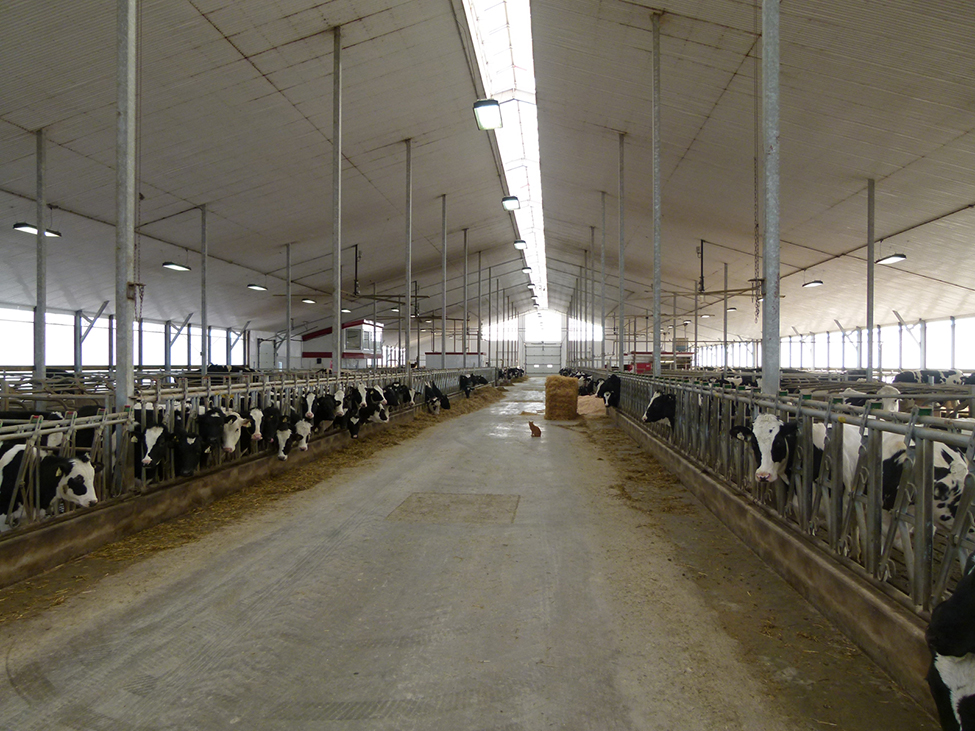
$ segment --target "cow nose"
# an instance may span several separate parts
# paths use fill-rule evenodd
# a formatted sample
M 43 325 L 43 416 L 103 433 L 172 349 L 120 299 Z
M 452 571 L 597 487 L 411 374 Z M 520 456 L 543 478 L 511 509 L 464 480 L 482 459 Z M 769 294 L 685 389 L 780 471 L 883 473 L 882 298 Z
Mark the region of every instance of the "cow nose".
M 287 455 L 279 454 L 278 456 L 279 460 L 284 461 L 285 461 L 289 458 L 288 457 Z
M 262 439 L 262 434 L 258 433 L 255 433 L 252 438 L 255 441 L 261 441 Z
M 145 466 L 149 466 L 152 464 L 152 460 L 150 457 L 147 457 L 143 458 L 142 463 Z
M 224 451 L 228 453 L 232 453 L 234 450 L 234 448 L 232 447 L 223 447 Z
M 771 477 L 769 473 L 756 473 L 756 479 L 761 482 L 768 482 Z
M 314 417 L 314 416 L 313 412 L 309 411 L 307 413 L 306 411 L 305 417 L 310 419 Z

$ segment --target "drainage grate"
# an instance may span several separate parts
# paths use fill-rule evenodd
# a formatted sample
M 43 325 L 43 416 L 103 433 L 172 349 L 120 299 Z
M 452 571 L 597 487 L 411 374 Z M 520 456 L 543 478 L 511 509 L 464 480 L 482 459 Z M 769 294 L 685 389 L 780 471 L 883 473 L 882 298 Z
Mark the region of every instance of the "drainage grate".
M 520 496 L 488 494 L 457 494 L 424 492 L 412 494 L 386 518 L 391 521 L 423 523 L 470 523 L 511 524 L 514 519 Z

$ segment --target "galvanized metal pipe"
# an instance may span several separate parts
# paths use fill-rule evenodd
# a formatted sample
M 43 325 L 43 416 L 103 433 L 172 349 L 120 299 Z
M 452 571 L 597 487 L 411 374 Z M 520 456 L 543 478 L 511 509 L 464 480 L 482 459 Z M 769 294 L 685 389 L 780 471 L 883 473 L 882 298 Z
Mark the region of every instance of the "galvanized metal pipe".
M 134 300 L 135 296 L 134 269 L 135 217 L 137 191 L 135 177 L 136 127 L 136 84 L 137 0 L 117 0 L 117 59 L 116 148 L 116 294 L 115 302 L 116 336 L 115 409 L 120 410 L 128 403 L 134 389 L 133 345 Z
M 463 232 L 464 280 L 463 285 L 463 327 L 462 368 L 467 369 L 468 339 L 468 295 L 469 261 L 468 247 L 469 239 L 469 229 L 464 227 Z
M 606 193 L 601 191 L 602 227 L 601 250 L 601 313 L 600 317 L 601 331 L 600 367 L 605 369 L 606 365 L 606 263 L 605 255 L 606 253 Z
M 291 371 L 291 350 L 292 328 L 292 258 L 291 243 L 286 243 L 286 317 L 285 340 L 286 347 L 285 358 L 285 371 Z
M 619 133 L 618 137 L 619 141 L 619 260 L 618 264 L 619 284 L 618 320 L 620 324 L 618 342 L 618 348 L 619 370 L 624 371 L 625 336 L 624 285 L 625 272 L 624 249 L 624 145 L 624 133 Z
M 201 315 L 202 321 L 201 325 L 202 331 L 205 335 L 202 339 L 202 374 L 206 375 L 208 371 L 209 358 L 209 332 L 207 303 L 208 281 L 208 240 L 207 207 L 204 203 L 200 206 L 201 216 Z
M 728 366 L 728 264 L 724 262 L 724 284 L 723 307 L 724 311 L 723 326 L 723 369 L 727 370 Z
M 875 295 L 875 186 L 875 180 L 871 178 L 868 182 L 867 193 L 867 274 L 866 317 L 868 336 L 868 346 L 866 376 L 868 381 L 873 380 L 873 343 Z
M 477 313 L 478 321 L 477 344 L 477 366 L 482 368 L 483 364 L 481 357 L 483 350 L 483 345 L 482 340 L 483 336 L 482 317 L 482 312 L 481 308 L 482 302 L 482 291 L 481 284 L 482 276 L 481 253 L 479 250 L 478 255 L 478 296 Z
M 442 321 L 441 344 L 441 368 L 446 368 L 446 333 L 447 311 L 447 241 L 446 214 L 446 193 L 442 197 Z
M 761 391 L 768 396 L 778 392 L 780 377 L 780 332 L 779 315 L 780 225 L 779 190 L 780 180 L 779 157 L 779 68 L 780 64 L 779 41 L 779 0 L 762 0 L 762 62 L 764 161 L 764 275 L 765 283 L 763 309 L 763 355 Z
M 342 349 L 342 271 L 341 248 L 342 238 L 341 215 L 342 153 L 342 53 L 341 26 L 336 26 L 333 30 L 333 135 L 332 180 L 333 260 L 333 370 L 337 380 L 341 377 Z
M 654 272 L 653 295 L 654 322 L 653 371 L 654 376 L 659 377 L 661 368 L 661 289 L 662 285 L 661 268 L 661 179 L 660 102 L 660 16 L 656 12 L 652 17 L 652 171 L 653 247 Z M 674 333 L 676 337 L 676 311 Z M 674 364 L 676 369 L 676 355 Z
M 42 128 L 36 131 L 36 206 L 36 286 L 33 331 L 33 357 L 34 361 L 33 376 L 35 380 L 43 380 L 46 376 L 46 333 L 47 287 L 46 268 L 47 263 L 46 230 L 44 219 L 46 188 L 45 182 L 46 168 L 46 155 L 45 132 Z
M 405 140 L 406 152 L 405 212 L 405 289 L 406 293 L 404 304 L 405 311 L 403 315 L 406 319 L 405 364 L 405 380 L 407 385 L 411 385 L 411 349 L 410 345 L 412 329 L 410 325 L 412 314 L 412 139 Z M 416 349 L 419 351 L 419 337 Z

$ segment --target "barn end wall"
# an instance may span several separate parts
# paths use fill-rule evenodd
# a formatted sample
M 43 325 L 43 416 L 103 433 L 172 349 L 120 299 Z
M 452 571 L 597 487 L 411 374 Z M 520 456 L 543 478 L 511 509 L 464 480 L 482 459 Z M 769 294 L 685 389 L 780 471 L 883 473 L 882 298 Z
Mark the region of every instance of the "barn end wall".
M 867 654 L 906 692 L 936 718 L 936 712 L 926 680 L 930 656 L 924 637 L 925 626 L 919 618 L 885 595 L 884 591 L 868 578 L 859 576 L 854 568 L 845 566 L 819 549 L 808 539 L 708 476 L 648 432 L 634 419 L 611 409 L 616 424 L 672 473 L 744 543 Z
M 308 463 L 347 446 L 352 441 L 347 431 L 343 431 L 309 442 L 308 452 L 292 451 L 287 462 L 278 460 L 275 453 L 238 462 L 226 467 L 145 493 L 102 504 L 49 521 L 45 521 L 1 542 L 3 560 L 0 564 L 0 588 L 31 577 L 132 534 L 179 516 L 194 508 L 205 506 L 265 478 L 277 475 L 288 469 Z M 390 423 L 413 421 L 415 409 L 390 415 Z M 369 433 L 386 428 L 385 424 L 362 424 L 360 438 L 368 438 Z

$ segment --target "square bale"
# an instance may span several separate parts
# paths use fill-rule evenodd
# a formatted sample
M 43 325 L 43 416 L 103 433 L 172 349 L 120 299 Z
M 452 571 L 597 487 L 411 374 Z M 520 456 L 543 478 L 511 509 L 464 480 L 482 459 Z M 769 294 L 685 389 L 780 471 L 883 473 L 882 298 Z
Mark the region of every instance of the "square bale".
M 546 378 L 545 397 L 545 420 L 573 420 L 578 418 L 578 398 L 579 384 L 576 378 L 553 375 Z

